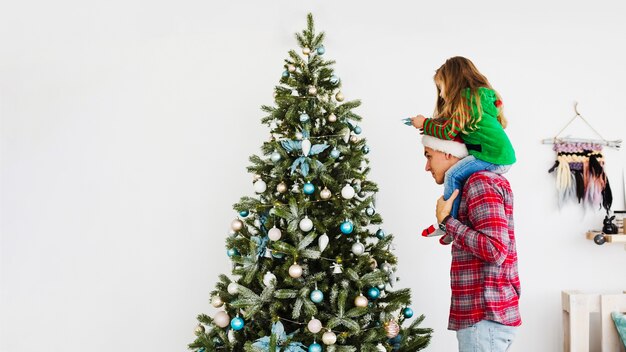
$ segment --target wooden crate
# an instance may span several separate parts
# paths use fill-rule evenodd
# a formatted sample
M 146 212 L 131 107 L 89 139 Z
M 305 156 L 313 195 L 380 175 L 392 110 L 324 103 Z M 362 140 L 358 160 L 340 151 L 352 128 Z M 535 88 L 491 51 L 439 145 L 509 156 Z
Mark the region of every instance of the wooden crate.
M 589 323 L 590 313 L 600 313 L 601 349 L 604 352 L 625 352 L 624 346 L 619 337 L 611 315 L 612 311 L 626 312 L 626 291 L 622 294 L 600 294 L 594 293 L 590 294 L 577 291 L 562 291 L 563 327 L 564 339 L 563 352 L 589 352 Z

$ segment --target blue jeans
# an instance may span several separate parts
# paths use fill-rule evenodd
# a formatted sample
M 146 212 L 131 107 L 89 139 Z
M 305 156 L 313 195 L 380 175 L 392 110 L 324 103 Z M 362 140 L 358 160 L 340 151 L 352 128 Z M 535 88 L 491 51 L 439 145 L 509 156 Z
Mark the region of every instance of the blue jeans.
M 460 160 L 447 171 L 444 178 L 444 199 L 449 199 L 455 189 L 461 190 L 466 180 L 474 173 L 480 171 L 489 171 L 500 174 L 506 173 L 510 169 L 511 165 L 500 165 L 494 164 L 478 159 L 471 155 L 470 155 Z M 453 203 L 451 214 L 452 217 L 457 218 L 461 198 L 459 194 Z
M 517 327 L 508 326 L 489 320 L 483 320 L 471 326 L 457 331 L 457 337 L 459 345 L 459 352 L 505 352 L 512 344 L 517 331 Z

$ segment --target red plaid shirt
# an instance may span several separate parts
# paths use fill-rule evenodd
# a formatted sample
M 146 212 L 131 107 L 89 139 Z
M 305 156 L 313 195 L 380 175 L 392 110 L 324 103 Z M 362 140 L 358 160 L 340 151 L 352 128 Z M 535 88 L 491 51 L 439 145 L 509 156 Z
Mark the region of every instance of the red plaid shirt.
M 452 294 L 448 329 L 459 330 L 470 326 L 482 320 L 491 320 L 509 326 L 519 326 L 521 322 L 518 304 L 520 293 L 513 219 L 513 195 L 508 181 L 502 176 L 488 172 L 477 172 L 468 179 L 463 189 L 458 219 L 450 218 L 446 221 L 446 231 L 455 239 L 452 245 L 451 284 Z

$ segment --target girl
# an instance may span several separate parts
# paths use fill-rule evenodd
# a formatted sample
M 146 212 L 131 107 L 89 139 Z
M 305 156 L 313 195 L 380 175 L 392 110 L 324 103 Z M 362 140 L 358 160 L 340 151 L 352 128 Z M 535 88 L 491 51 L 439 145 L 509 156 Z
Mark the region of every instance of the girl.
M 433 119 L 419 115 L 405 120 L 405 124 L 412 125 L 424 134 L 442 139 L 451 140 L 460 137 L 467 147 L 469 155 L 458 162 L 446 172 L 444 183 L 444 199 L 448 199 L 455 189 L 461 190 L 464 183 L 474 172 L 485 170 L 504 174 L 516 160 L 514 149 L 504 130 L 507 123 L 501 109 L 502 103 L 497 92 L 493 90 L 486 77 L 480 73 L 469 59 L 462 57 L 451 57 L 436 72 L 434 78 L 438 93 Z M 442 235 L 440 242 L 445 245 L 451 243 L 451 238 L 433 225 L 422 232 L 422 236 Z M 457 217 L 461 197 L 457 197 L 453 204 L 451 215 Z

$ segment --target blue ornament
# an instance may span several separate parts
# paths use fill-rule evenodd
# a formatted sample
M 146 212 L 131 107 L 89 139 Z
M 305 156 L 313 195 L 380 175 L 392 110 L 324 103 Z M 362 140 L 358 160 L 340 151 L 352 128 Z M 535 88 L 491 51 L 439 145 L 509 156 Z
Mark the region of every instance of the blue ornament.
M 249 211 L 247 210 L 242 210 L 244 211 L 240 211 L 239 214 L 242 217 L 247 217 L 249 215 Z
M 373 207 L 370 207 L 366 208 L 366 214 L 369 216 L 373 216 L 375 213 L 375 209 Z
M 330 156 L 335 159 L 336 159 L 341 155 L 339 151 L 335 148 L 331 151 Z
M 237 255 L 239 255 L 239 253 L 237 249 L 235 248 L 231 248 L 227 250 L 227 255 L 230 257 Z
M 336 75 L 332 75 L 329 80 L 331 84 L 336 85 L 339 83 L 340 79 Z
M 309 120 L 309 115 L 305 113 L 302 113 L 299 118 L 301 122 L 305 122 Z
M 201 348 L 196 351 L 198 352 L 205 352 L 205 348 L 203 347 L 201 347 Z
M 285 78 L 289 77 L 289 73 L 288 70 L 286 70 L 282 73 L 282 77 Z
M 367 296 L 371 299 L 374 300 L 380 297 L 380 290 L 376 287 L 370 287 L 367 292 Z
M 397 351 L 400 349 L 400 345 L 402 340 L 402 335 L 398 334 L 397 336 L 393 338 L 388 340 L 389 343 L 392 347 L 392 351 Z
M 355 126 L 354 129 L 354 133 L 357 134 L 357 135 L 361 133 L 362 131 L 361 127 L 357 126 Z
M 364 154 L 368 154 L 370 150 L 371 149 L 367 146 L 363 146 L 362 150 Z
M 352 222 L 348 220 L 346 220 L 340 225 L 340 229 L 343 234 L 349 234 L 353 232 L 354 227 Z
M 236 331 L 237 331 L 241 330 L 244 326 L 244 320 L 240 317 L 236 316 L 238 317 L 236 317 L 232 319 L 230 324 L 232 329 Z
M 318 55 L 323 55 L 325 53 L 325 49 L 324 46 L 321 46 L 316 49 Z
M 403 315 L 407 318 L 411 318 L 414 314 L 413 310 L 410 308 L 408 307 L 403 310 Z
M 379 229 L 378 231 L 377 229 L 376 236 L 380 239 L 384 238 L 386 234 L 385 233 L 382 229 Z
M 313 342 L 308 348 L 308 352 L 322 352 L 322 346 L 320 344 Z
M 323 301 L 324 296 L 323 292 L 317 289 L 313 291 L 312 291 L 310 295 L 310 299 L 315 303 L 319 303 Z
M 308 182 L 303 185 L 303 190 L 304 194 L 310 195 L 314 193 L 315 189 L 315 187 L 312 183 Z

